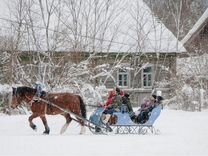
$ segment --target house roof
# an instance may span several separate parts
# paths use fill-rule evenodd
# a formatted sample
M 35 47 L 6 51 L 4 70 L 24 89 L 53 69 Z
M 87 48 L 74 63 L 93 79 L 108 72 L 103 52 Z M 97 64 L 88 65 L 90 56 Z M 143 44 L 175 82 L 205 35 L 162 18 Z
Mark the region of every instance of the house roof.
M 208 7 L 205 12 L 203 14 L 195 24 L 192 28 L 187 34 L 181 41 L 182 44 L 185 45 L 191 42 L 203 28 L 208 21 Z
M 182 44 L 177 39 L 169 29 L 157 18 L 146 4 L 141 0 L 124 0 L 125 3 L 120 4 L 120 8 L 125 8 L 120 15 L 117 20 L 121 22 L 118 35 L 115 37 L 117 43 L 111 42 L 111 46 L 108 50 L 102 47 L 102 52 L 103 51 L 118 52 L 128 52 L 132 53 L 137 52 L 149 53 L 153 52 L 168 53 L 176 52 L 177 53 L 186 52 L 186 51 Z M 103 43 L 107 48 L 108 43 L 104 41 Z M 98 47 L 97 51 L 101 50 Z M 105 39 L 108 40 L 108 38 Z
M 86 24 L 85 18 L 82 16 L 78 17 L 77 21 L 81 24 L 78 36 L 75 37 L 73 33 L 67 35 L 66 42 L 63 42 L 56 51 L 85 51 L 92 52 L 90 51 L 105 52 L 114 52 L 116 53 L 121 52 L 138 53 L 136 52 L 149 53 L 154 53 L 158 52 L 163 53 L 171 53 L 175 52 L 177 53 L 186 52 L 186 51 L 181 42 L 177 40 L 177 39 L 170 30 L 168 30 L 164 24 L 157 18 L 146 4 L 141 0 L 114 0 L 110 1 L 106 0 L 100 0 L 96 3 L 102 3 L 99 8 L 102 8 L 105 3 L 112 3 L 113 6 L 109 9 L 115 10 L 118 12 L 114 12 L 114 16 L 110 14 L 106 14 L 105 10 L 99 12 L 100 18 L 97 23 L 93 24 L 94 20 L 94 15 L 91 11 L 95 5 L 84 1 L 83 3 L 90 4 L 88 7 L 84 6 L 80 9 L 81 15 L 86 14 L 86 10 L 89 10 L 89 17 L 93 17 L 87 22 L 93 25 L 97 25 L 97 32 L 92 31 L 94 27 L 87 31 L 85 26 Z M 29 49 L 35 51 L 47 51 L 46 48 L 47 43 L 44 36 L 41 36 L 41 33 L 45 33 L 45 30 L 38 30 L 42 25 L 44 28 L 44 23 L 38 22 L 34 23 L 39 26 L 35 27 L 37 36 L 40 40 L 40 44 L 39 49 L 35 49 L 38 48 L 32 44 L 34 41 L 30 41 L 26 42 L 31 44 L 26 44 L 24 42 L 20 49 L 26 51 Z M 65 17 L 69 22 L 62 25 L 69 25 L 73 27 L 74 20 L 71 13 L 67 12 L 67 8 L 63 8 Z M 77 38 L 79 38 L 80 45 L 78 50 L 72 48 L 73 46 L 67 41 L 71 41 L 75 40 L 77 43 Z M 54 23 L 58 20 L 55 14 L 51 19 L 50 30 L 55 30 L 55 25 L 53 28 Z M 113 20 L 106 22 L 102 20 L 107 18 L 113 16 Z M 68 33 L 72 31 L 68 27 L 68 31 L 63 33 Z M 52 37 L 54 32 L 55 31 L 50 31 Z M 26 36 L 25 41 L 30 38 Z M 66 39 L 65 35 L 61 38 Z M 88 34 L 87 38 L 86 38 L 85 34 Z M 49 42 L 53 44 L 53 40 Z M 40 17 L 33 17 L 37 19 Z M 98 6 L 100 4 L 95 4 Z M 100 22 L 100 26 L 99 24 L 96 24 Z M 67 27 L 64 29 L 67 30 Z M 108 27 L 104 26 L 108 25 Z

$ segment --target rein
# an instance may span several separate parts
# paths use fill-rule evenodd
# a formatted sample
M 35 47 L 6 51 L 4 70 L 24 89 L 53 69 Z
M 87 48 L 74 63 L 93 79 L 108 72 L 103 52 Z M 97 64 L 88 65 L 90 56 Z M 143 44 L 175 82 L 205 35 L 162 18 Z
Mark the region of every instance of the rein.
M 103 106 L 95 105 L 87 104 L 86 106 L 91 107 L 93 107 L 98 108 Z

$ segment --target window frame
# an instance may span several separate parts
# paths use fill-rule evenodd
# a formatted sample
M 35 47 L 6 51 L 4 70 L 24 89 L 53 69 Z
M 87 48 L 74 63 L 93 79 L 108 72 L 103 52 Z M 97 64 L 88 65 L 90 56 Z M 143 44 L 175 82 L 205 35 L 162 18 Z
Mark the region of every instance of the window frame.
M 117 85 L 122 88 L 128 88 L 130 83 L 129 84 L 130 80 L 130 74 L 129 70 L 128 70 L 124 68 L 120 68 L 117 72 Z M 126 86 L 125 83 L 125 77 L 124 79 L 125 74 L 127 77 L 126 76 L 127 81 L 126 79 Z M 119 78 L 121 77 L 119 77 L 121 74 L 122 78 L 121 80 Z M 125 70 L 125 72 L 124 72 L 120 70 Z M 120 82 L 120 80 L 121 81 L 121 85 Z
M 154 69 L 153 65 L 149 65 L 147 66 L 144 68 L 143 67 L 141 77 L 142 83 L 142 87 L 145 88 L 152 88 L 154 80 L 154 71 L 153 73 Z M 143 71 L 147 68 L 151 68 L 151 72 L 145 72 Z M 150 80 L 149 79 L 149 76 L 151 76 L 151 80 Z M 144 75 L 147 75 L 145 78 L 144 80 Z M 144 85 L 144 84 L 146 80 L 146 85 Z M 149 83 L 149 81 L 150 81 L 152 82 L 150 82 L 150 85 L 148 85 Z

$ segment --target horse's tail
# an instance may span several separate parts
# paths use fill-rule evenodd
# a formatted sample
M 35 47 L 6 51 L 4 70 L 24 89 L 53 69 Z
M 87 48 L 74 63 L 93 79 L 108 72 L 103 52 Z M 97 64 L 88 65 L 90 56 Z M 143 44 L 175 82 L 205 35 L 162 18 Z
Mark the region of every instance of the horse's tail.
M 78 95 L 80 101 L 80 105 L 81 113 L 82 117 L 87 118 L 87 116 L 86 107 L 82 98 Z

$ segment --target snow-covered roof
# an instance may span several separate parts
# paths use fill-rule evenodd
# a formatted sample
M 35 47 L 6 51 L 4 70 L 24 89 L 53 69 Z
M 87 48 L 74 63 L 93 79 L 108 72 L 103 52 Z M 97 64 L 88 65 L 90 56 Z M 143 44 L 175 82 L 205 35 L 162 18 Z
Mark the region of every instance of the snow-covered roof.
M 122 23 L 120 27 L 118 36 L 116 37 L 116 41 L 123 44 L 112 43 L 110 48 L 109 51 L 114 52 L 119 52 L 117 51 L 124 52 L 162 52 L 166 53 L 173 52 L 184 52 L 186 51 L 182 44 L 180 43 L 169 29 L 167 29 L 165 25 L 155 16 L 154 15 L 148 6 L 141 0 L 124 0 L 127 2 L 121 5 L 125 4 L 125 8 L 123 12 L 121 13 L 118 21 Z
M 194 35 L 195 34 L 200 31 L 197 31 L 201 29 L 202 29 L 204 25 L 204 24 L 208 19 L 208 7 L 205 12 L 203 14 L 195 24 L 192 28 L 187 34 L 181 41 L 182 44 L 184 45 L 191 41 L 191 37 L 192 39 Z
M 58 40 L 53 39 L 54 35 L 55 23 L 60 20 L 57 20 L 57 14 L 51 15 L 51 23 L 49 28 L 50 32 L 49 36 L 51 36 L 49 43 L 53 48 L 53 44 L 58 47 L 56 51 L 74 51 L 73 46 L 68 42 L 74 41 L 80 43 L 80 45 L 76 51 L 85 51 L 89 52 L 93 51 L 100 52 L 127 52 L 132 53 L 136 52 L 151 53 L 157 52 L 166 53 L 170 53 L 174 52 L 179 53 L 186 51 L 182 44 L 177 39 L 170 30 L 168 30 L 164 24 L 155 16 L 147 5 L 141 0 L 111 0 L 113 1 L 105 0 L 98 0 L 95 5 L 91 2 L 83 1 L 82 6 L 77 14 L 78 25 L 73 25 L 74 23 L 73 15 L 69 10 L 66 5 L 63 5 L 64 18 L 62 20 L 61 19 L 63 28 L 55 32 L 62 36 L 60 41 L 64 40 L 61 44 L 56 42 Z M 45 30 L 38 30 L 39 28 L 44 27 L 44 21 L 35 21 L 34 27 L 38 42 L 37 41 L 38 47 L 34 45 L 33 37 L 29 37 L 25 34 L 25 42 L 20 47 L 25 51 L 30 50 L 47 51 L 46 44 L 47 46 L 46 37 L 44 36 Z M 102 8 L 97 14 L 99 15 L 95 24 L 93 9 L 97 6 L 96 10 Z M 34 14 L 33 17 L 35 20 L 43 18 L 38 14 Z M 75 27 L 80 34 L 74 35 L 73 31 L 70 30 Z M 29 9 L 37 9 L 33 12 L 40 12 L 40 7 L 32 8 Z M 104 9 L 104 5 L 110 3 L 111 7 Z M 90 14 L 85 18 L 86 13 Z M 85 11 L 89 9 L 89 13 Z M 92 26 L 96 25 L 96 29 Z M 110 13 L 105 13 L 110 10 Z M 88 18 L 89 21 L 84 21 Z M 90 26 L 93 28 L 87 29 Z M 63 33 L 62 30 L 67 31 Z

